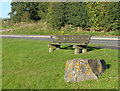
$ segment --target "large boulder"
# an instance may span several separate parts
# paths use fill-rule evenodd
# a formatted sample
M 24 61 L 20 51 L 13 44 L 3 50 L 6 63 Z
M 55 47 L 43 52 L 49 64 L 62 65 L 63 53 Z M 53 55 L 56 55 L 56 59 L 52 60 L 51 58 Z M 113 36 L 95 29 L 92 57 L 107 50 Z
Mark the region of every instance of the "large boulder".
M 72 81 L 73 82 L 77 82 L 87 80 L 98 79 L 98 78 L 106 69 L 106 64 L 104 60 L 99 60 L 85 59 L 75 59 L 71 60 L 68 60 L 66 63 L 64 78 L 64 80 L 66 80 L 68 82 Z

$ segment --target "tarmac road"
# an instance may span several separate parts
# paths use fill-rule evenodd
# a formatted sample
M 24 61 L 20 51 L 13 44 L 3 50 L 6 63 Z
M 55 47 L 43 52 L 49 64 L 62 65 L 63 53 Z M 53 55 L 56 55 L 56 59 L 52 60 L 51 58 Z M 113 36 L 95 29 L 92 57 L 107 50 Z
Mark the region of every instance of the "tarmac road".
M 97 47 L 101 48 L 99 47 L 104 48 L 116 49 L 120 49 L 119 45 L 120 41 L 120 37 L 107 37 L 93 36 L 90 41 L 90 44 L 102 44 L 106 46 L 95 46 Z M 42 40 L 45 41 L 43 40 L 52 41 L 53 40 L 53 36 L 45 35 L 0 35 L 0 37 L 5 38 L 15 38 L 28 39 Z

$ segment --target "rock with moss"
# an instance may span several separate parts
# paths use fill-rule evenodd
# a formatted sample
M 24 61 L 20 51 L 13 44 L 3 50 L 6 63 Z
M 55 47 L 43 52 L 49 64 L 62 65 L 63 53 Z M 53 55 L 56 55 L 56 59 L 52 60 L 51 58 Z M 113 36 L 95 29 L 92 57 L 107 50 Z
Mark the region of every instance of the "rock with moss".
M 98 60 L 84 59 L 75 59 L 71 60 L 68 60 L 66 63 L 64 78 L 64 80 L 66 80 L 68 82 L 75 82 L 75 83 L 80 81 L 89 80 L 98 79 L 101 74 L 106 70 L 106 64 L 104 60 Z

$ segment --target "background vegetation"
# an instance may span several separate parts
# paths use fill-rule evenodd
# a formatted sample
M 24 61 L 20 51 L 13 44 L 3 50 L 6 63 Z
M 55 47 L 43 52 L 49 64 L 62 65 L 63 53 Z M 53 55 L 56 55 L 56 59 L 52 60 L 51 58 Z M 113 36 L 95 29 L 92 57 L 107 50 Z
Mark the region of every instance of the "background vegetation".
M 96 31 L 109 32 L 114 31 L 118 32 L 119 28 L 120 20 L 120 10 L 119 5 L 120 7 L 120 2 L 58 2 L 36 2 L 13 2 L 11 3 L 11 7 L 12 11 L 8 14 L 10 14 L 11 18 L 6 20 L 7 21 L 6 24 L 9 25 L 15 25 L 16 23 L 25 22 L 36 22 L 40 21 L 45 22 L 45 23 L 50 25 L 52 29 L 52 30 L 56 30 L 73 31 Z M 49 29 L 48 27 L 47 29 Z
M 39 21 L 37 22 L 27 23 L 25 22 L 17 23 L 11 26 L 9 25 L 10 26 L 5 26 L 5 30 L 8 30 L 4 32 L 1 33 L 4 34 L 21 34 L 25 35 L 23 34 L 38 35 L 61 35 L 63 31 L 59 30 L 53 30 L 50 24 L 46 22 Z M 89 34 L 93 36 L 117 36 L 119 35 L 120 37 L 120 32 L 114 31 L 109 32 L 105 32 L 101 31 L 102 32 L 92 31 L 81 31 L 71 30 L 70 32 L 69 28 L 70 29 L 69 27 L 65 29 L 67 29 L 66 32 L 65 30 L 63 34 L 66 35 L 83 35 L 81 34 L 85 35 L 89 35 Z

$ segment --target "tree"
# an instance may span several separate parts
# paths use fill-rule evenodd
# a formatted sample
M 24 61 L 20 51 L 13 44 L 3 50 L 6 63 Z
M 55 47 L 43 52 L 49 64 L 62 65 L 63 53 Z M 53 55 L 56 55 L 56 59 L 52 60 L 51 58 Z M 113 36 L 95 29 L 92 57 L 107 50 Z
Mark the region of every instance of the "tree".
M 37 10 L 38 15 L 41 19 L 45 19 L 48 12 L 49 4 L 48 2 L 41 2 L 43 3 L 39 2 L 38 7 L 38 12 Z
M 45 17 L 47 13 L 48 3 L 44 3 L 30 2 L 13 2 L 11 3 L 12 9 L 13 10 L 9 13 L 10 15 L 12 20 L 16 22 L 20 22 L 23 21 L 25 22 L 26 21 L 33 20 L 37 21 L 43 18 L 45 18 Z
M 119 19 L 120 15 L 120 10 L 119 5 L 120 7 L 120 2 L 113 2 L 109 3 L 105 8 L 106 10 L 106 14 L 104 18 L 102 19 L 101 24 L 103 28 L 107 31 L 112 30 L 110 31 L 115 31 L 119 29 L 120 27 L 119 28 L 120 21 L 120 17 Z
M 75 26 L 76 26 L 84 28 L 88 26 L 87 21 L 88 23 L 89 16 L 88 18 L 87 10 L 85 6 L 86 6 L 86 3 L 78 2 L 80 3 L 76 2 L 71 2 L 73 3 L 69 3 L 68 6 L 68 25 L 69 23 L 74 25 Z
M 38 21 L 42 19 L 50 23 L 54 29 L 59 29 L 63 26 L 68 25 L 72 25 L 75 27 L 86 29 L 88 29 L 91 31 L 112 31 L 114 30 L 115 31 L 119 29 L 119 25 L 120 21 L 119 16 L 120 18 L 120 9 L 119 11 L 120 2 L 83 2 L 47 2 L 12 2 L 11 4 L 12 8 L 11 6 L 12 11 L 9 13 L 11 17 L 11 19 L 14 23 L 19 22 L 28 22 L 32 20 L 33 21 Z
M 52 24 L 51 25 L 54 27 L 52 28 L 59 29 L 60 29 L 62 25 L 63 26 L 65 23 L 65 12 L 67 12 L 63 9 L 65 9 L 65 3 L 50 3 L 50 6 L 48 10 L 47 19 L 48 22 Z
M 90 2 L 85 6 L 88 8 L 89 20 L 89 25 L 90 29 L 97 31 L 99 31 L 103 29 L 101 26 L 101 22 L 104 18 L 106 15 L 106 11 L 108 11 L 104 8 L 108 5 L 108 2 L 101 2 L 103 3 L 99 2 Z

